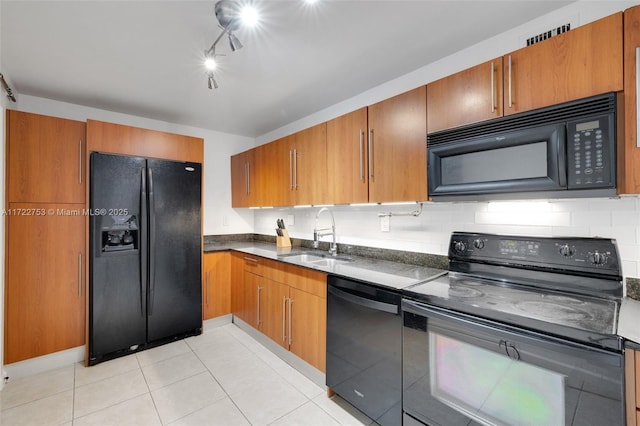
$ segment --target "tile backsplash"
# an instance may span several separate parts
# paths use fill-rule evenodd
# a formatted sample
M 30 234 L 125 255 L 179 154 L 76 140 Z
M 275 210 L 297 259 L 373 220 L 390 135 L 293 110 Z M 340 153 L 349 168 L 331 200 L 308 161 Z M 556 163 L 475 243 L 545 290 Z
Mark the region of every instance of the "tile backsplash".
M 424 203 L 420 216 L 394 216 L 390 217 L 389 232 L 381 231 L 381 219 L 378 213 L 409 213 L 416 210 L 416 204 L 392 205 L 336 206 L 330 208 L 335 216 L 337 240 L 340 244 L 376 247 L 441 255 L 446 255 L 451 232 L 459 231 L 493 233 L 509 235 L 601 237 L 616 239 L 619 248 L 624 277 L 638 277 L 640 273 L 640 198 L 636 196 L 626 196 L 619 198 L 499 202 Z M 312 239 L 318 207 L 254 209 L 254 232 L 260 234 L 275 235 L 276 218 L 284 218 L 292 238 Z M 324 212 L 318 220 L 320 228 L 330 226 L 330 216 Z

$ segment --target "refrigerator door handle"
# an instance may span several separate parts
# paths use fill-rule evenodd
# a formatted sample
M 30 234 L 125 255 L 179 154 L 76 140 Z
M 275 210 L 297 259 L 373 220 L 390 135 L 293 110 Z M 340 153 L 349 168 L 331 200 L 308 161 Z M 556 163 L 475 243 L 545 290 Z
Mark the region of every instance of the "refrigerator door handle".
M 149 271 L 149 293 L 148 316 L 153 314 L 155 282 L 155 267 L 156 245 L 156 229 L 154 191 L 153 176 L 152 169 L 148 167 L 148 186 L 149 208 L 149 248 L 150 252 Z
M 145 317 L 145 309 L 147 281 L 147 260 L 148 256 L 147 249 L 147 185 L 146 169 L 141 167 L 141 182 L 140 205 L 141 210 L 140 225 L 140 239 L 139 243 L 140 251 L 140 272 L 141 276 L 140 283 L 140 300 L 141 316 Z

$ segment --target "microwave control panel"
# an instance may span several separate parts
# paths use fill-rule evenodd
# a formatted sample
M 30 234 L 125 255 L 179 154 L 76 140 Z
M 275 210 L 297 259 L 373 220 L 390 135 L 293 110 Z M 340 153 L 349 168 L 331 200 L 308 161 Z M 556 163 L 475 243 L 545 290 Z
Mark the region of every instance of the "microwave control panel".
M 569 189 L 610 188 L 615 186 L 614 166 L 615 162 L 615 131 L 613 114 L 567 122 L 567 181 Z

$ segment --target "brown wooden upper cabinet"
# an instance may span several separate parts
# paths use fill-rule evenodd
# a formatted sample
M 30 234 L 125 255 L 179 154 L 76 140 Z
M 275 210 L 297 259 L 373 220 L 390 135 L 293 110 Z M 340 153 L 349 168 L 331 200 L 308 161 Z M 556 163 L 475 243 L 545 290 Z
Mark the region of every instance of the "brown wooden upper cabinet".
M 433 82 L 427 85 L 427 126 L 428 132 L 432 132 L 499 117 L 503 116 L 502 87 L 502 56 L 492 60 Z
M 621 149 L 618 149 L 618 192 L 622 194 L 635 194 L 640 193 L 640 148 L 638 144 L 638 114 L 640 110 L 637 105 L 640 100 L 639 92 L 640 88 L 637 86 L 638 66 L 640 59 L 640 5 L 624 11 L 624 109 L 625 113 L 624 144 L 620 144 Z
M 623 87 L 623 13 L 617 13 L 527 47 L 428 84 L 428 133 L 526 111 L 612 91 L 621 91 Z
M 418 201 L 427 200 L 426 152 L 426 85 L 377 103 L 368 107 L 368 151 L 369 202 L 375 203 L 388 202 Z
M 283 206 L 325 203 L 327 189 L 326 142 L 326 123 L 317 125 L 253 149 L 256 160 L 254 179 L 255 183 L 254 187 L 258 194 L 254 198 L 257 204 L 251 205 L 270 206 Z M 234 202 L 232 207 L 242 207 Z M 232 183 L 232 186 L 240 186 Z
M 259 205 L 257 199 L 258 193 L 256 190 L 256 171 L 255 150 L 250 150 L 238 154 L 231 157 L 231 172 L 232 194 L 232 205 L 235 207 L 253 207 Z
M 422 86 L 365 108 L 360 109 L 327 122 L 327 179 L 329 191 L 328 202 L 333 204 L 375 202 L 421 201 L 427 199 L 426 180 L 426 87 Z
M 365 107 L 331 120 L 327 122 L 327 172 L 328 202 L 333 204 L 364 203 L 369 202 L 368 147 L 368 138 L 367 133 L 368 127 L 367 110 L 369 110 Z
M 7 187 L 8 191 L 7 202 L 85 203 L 85 173 L 86 123 L 53 117 L 16 111 L 7 110 L 7 135 L 8 178 Z
M 531 46 L 520 49 L 504 57 L 504 114 L 508 115 L 608 92 L 623 90 L 623 20 L 622 11 Z

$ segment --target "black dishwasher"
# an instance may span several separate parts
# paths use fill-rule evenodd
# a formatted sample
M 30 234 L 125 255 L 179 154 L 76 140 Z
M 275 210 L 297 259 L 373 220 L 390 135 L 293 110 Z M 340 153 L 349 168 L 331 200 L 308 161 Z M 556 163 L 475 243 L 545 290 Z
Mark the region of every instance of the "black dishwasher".
M 401 297 L 400 293 L 380 288 L 370 284 L 329 275 L 328 279 L 327 310 L 327 353 L 326 376 L 327 386 L 379 424 L 384 425 L 402 425 L 402 346 Z

